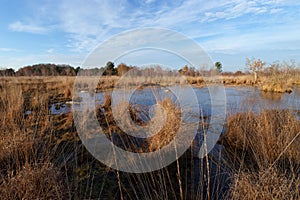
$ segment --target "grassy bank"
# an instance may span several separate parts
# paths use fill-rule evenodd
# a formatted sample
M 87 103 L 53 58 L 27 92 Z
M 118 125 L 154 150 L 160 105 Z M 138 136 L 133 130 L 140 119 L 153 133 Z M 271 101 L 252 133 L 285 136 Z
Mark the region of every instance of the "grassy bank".
M 74 77 L 51 77 L 43 78 L 24 77 L 22 78 L 2 78 L 0 84 L 0 199 L 98 199 L 245 199 L 300 199 L 299 187 L 300 159 L 300 122 L 288 111 L 273 110 L 255 114 L 250 112 L 228 116 L 225 133 L 219 142 L 226 148 L 221 148 L 218 152 L 202 159 L 195 159 L 192 147 L 176 161 L 167 167 L 150 173 L 133 174 L 116 171 L 107 167 L 92 157 L 82 144 L 78 136 L 74 125 L 72 113 L 56 115 L 49 114 L 50 103 L 71 100 L 73 91 Z M 145 140 L 142 147 L 138 146 L 133 138 L 128 136 L 117 127 L 111 113 L 111 102 L 108 95 L 104 104 L 97 109 L 97 118 L 108 138 L 112 137 L 113 132 L 119 139 L 119 146 L 131 151 L 142 152 L 155 151 L 168 143 L 173 137 L 178 128 L 179 112 L 171 101 L 167 99 L 161 102 L 162 107 L 167 110 L 167 123 L 159 133 L 153 137 Z M 134 122 L 144 125 L 136 113 L 144 111 L 129 107 L 131 117 Z M 107 78 L 100 83 L 102 89 L 110 88 L 112 84 L 111 80 Z M 205 132 L 206 128 L 203 124 L 203 117 L 200 131 Z M 32 112 L 28 115 L 24 112 L 28 110 Z M 241 83 L 247 82 L 246 76 Z
M 208 84 L 220 83 L 226 86 L 256 86 L 263 91 L 268 92 L 276 92 L 281 93 L 288 92 L 292 92 L 293 86 L 300 86 L 300 75 L 289 73 L 287 74 L 281 73 L 274 75 L 267 75 L 261 74 L 256 83 L 251 74 L 229 75 L 224 75 L 208 77 L 198 76 L 200 77 L 186 76 L 173 76 L 161 78 L 162 77 L 155 77 L 139 76 L 136 78 L 130 78 L 128 79 L 122 78 L 122 85 L 126 83 L 128 87 L 132 86 L 132 87 L 144 85 L 155 85 L 159 84 L 163 86 L 168 86 L 176 84 L 189 84 L 196 87 L 204 87 Z M 0 82 L 2 84 L 14 83 L 21 86 L 25 92 L 42 87 L 43 91 L 52 92 L 54 97 L 72 97 L 72 90 L 76 77 L 72 76 L 66 76 L 62 77 L 52 76 L 46 77 L 40 76 L 25 77 L 22 76 L 18 77 L 1 77 Z M 83 78 L 77 78 L 77 87 L 78 87 L 84 90 L 90 90 L 89 85 L 94 82 L 97 81 L 94 91 L 102 91 L 116 87 L 120 80 L 120 76 L 102 76 L 99 80 L 99 77 L 87 76 Z

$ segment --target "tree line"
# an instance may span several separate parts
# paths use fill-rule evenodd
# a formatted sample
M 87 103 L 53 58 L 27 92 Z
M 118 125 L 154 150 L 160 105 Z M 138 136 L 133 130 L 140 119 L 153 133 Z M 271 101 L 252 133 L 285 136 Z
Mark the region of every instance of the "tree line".
M 127 66 L 127 65 L 123 63 L 119 64 L 116 68 L 113 62 L 109 61 L 107 63 L 105 67 L 87 69 L 83 69 L 79 67 L 75 67 L 68 65 L 63 64 L 57 65 L 59 64 L 37 64 L 23 67 L 17 70 L 15 70 L 11 68 L 5 69 L 1 69 L 0 67 L 0 76 L 76 76 L 79 72 L 82 74 L 98 74 L 100 73 L 105 76 L 117 75 L 121 76 L 122 75 L 131 69 L 135 67 L 131 66 Z
M 4 69 L 0 70 L 0 76 L 75 76 L 76 74 L 76 69 L 73 67 L 69 65 L 65 65 L 47 64 L 37 64 L 35 65 L 22 67 L 16 71 L 15 70 L 11 68 L 7 69 Z
M 185 76 L 191 76 L 195 77 L 200 76 L 208 76 L 212 74 L 217 73 L 223 75 L 234 75 L 236 76 L 248 74 L 253 74 L 255 82 L 257 80 L 258 74 L 263 75 L 270 75 L 278 73 L 295 73 L 299 74 L 299 68 L 296 64 L 294 60 L 289 63 L 285 62 L 282 63 L 276 62 L 267 66 L 265 62 L 260 59 L 248 59 L 247 57 L 246 62 L 246 67 L 245 65 L 246 72 L 238 71 L 234 72 L 223 72 L 223 68 L 222 63 L 218 61 L 214 65 L 211 69 L 201 70 L 186 65 L 182 68 L 178 70 L 164 70 L 159 66 L 150 66 L 142 70 L 144 74 L 152 75 L 156 73 L 178 73 Z M 0 76 L 66 76 L 87 75 L 95 75 L 114 76 L 112 75 L 122 76 L 129 71 L 133 69 L 138 69 L 138 67 L 121 63 L 116 66 L 112 61 L 108 61 L 105 67 L 84 69 L 79 67 L 75 68 L 69 65 L 61 64 L 62 65 L 52 64 L 39 64 L 28 66 L 23 67 L 15 71 L 15 70 L 11 68 L 7 69 L 0 69 Z
M 15 71 L 15 70 L 11 68 L 7 69 L 0 69 L 0 76 L 65 76 L 86 75 L 92 75 L 101 74 L 105 76 L 112 76 L 114 75 L 121 76 L 133 69 L 137 69 L 138 67 L 121 63 L 116 66 L 113 62 L 109 61 L 104 67 L 97 68 L 97 67 L 93 68 L 85 69 L 78 67 L 73 67 L 69 65 L 45 64 L 37 64 L 23 67 Z M 164 70 L 157 66 L 151 66 L 147 68 L 143 69 L 143 73 L 150 75 L 154 73 L 153 70 L 161 72 L 165 71 L 168 72 L 173 71 L 171 73 L 178 72 L 182 75 L 191 76 L 199 76 L 201 72 L 193 67 L 188 67 L 186 64 L 183 68 L 177 71 L 173 70 Z M 220 62 L 216 62 L 216 67 L 221 71 L 222 66 Z

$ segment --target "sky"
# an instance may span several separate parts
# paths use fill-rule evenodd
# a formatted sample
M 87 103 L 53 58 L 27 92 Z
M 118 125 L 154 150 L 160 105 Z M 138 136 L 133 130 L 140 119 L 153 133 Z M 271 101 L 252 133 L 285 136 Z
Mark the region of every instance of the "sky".
M 300 64 L 300 1 L 294 0 L 221 0 L 175 0 L 171 1 L 151 0 L 85 0 L 25 0 L 21 1 L 9 0 L 0 0 L 0 68 L 12 68 L 16 69 L 28 65 L 44 63 L 69 64 L 73 66 L 80 66 L 91 52 L 98 46 L 112 37 L 129 30 L 148 27 L 163 28 L 175 31 L 195 41 L 211 58 L 213 62 L 220 61 L 223 65 L 224 71 L 244 70 L 246 58 L 260 58 L 268 64 L 278 61 L 287 61 L 294 60 Z M 127 43 L 135 43 L 139 38 L 129 37 Z M 177 66 L 176 63 L 170 63 L 169 66 Z

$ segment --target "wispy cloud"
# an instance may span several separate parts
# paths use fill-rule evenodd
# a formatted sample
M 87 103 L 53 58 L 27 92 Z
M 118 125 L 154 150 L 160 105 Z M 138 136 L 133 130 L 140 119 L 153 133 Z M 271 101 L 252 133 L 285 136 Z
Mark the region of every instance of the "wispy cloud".
M 40 26 L 33 24 L 27 24 L 21 22 L 21 21 L 17 21 L 15 22 L 10 24 L 9 27 L 10 30 L 18 32 L 24 32 L 38 34 L 44 34 L 48 32 L 50 30 L 45 27 Z
M 295 48 L 300 43 L 299 34 L 300 27 L 299 18 L 300 2 L 293 0 L 268 0 L 264 1 L 258 0 L 215 0 L 211 1 L 201 0 L 181 0 L 167 1 L 147 0 L 141 1 L 119 0 L 96 0 L 90 1 L 72 0 L 55 0 L 51 1 L 45 0 L 41 3 L 31 5 L 34 12 L 27 12 L 26 17 L 20 19 L 9 25 L 9 29 L 13 31 L 24 32 L 39 34 L 51 33 L 58 34 L 52 37 L 62 37 L 64 41 L 59 43 L 61 49 L 85 54 L 93 49 L 99 44 L 116 34 L 120 33 L 125 30 L 148 27 L 158 27 L 169 28 L 180 32 L 194 39 L 210 52 L 220 53 L 229 55 L 236 54 L 246 51 L 260 49 L 288 49 Z M 130 43 L 137 43 L 137 37 L 136 36 L 126 42 Z M 52 46 L 42 47 L 49 50 L 48 54 L 51 53 Z
M 15 52 L 18 50 L 11 48 L 0 48 L 0 52 Z
M 227 5 L 226 5 L 222 7 L 218 7 L 214 8 L 215 10 L 207 12 L 204 13 L 205 17 L 201 20 L 202 22 L 218 20 L 219 19 L 226 19 L 224 20 L 234 19 L 244 15 L 251 14 L 257 15 L 266 13 L 270 13 L 272 14 L 280 12 L 283 9 L 275 7 L 279 6 L 279 1 L 261 1 L 255 0 L 257 1 L 238 0 L 234 0 L 232 1 L 228 1 Z
M 281 8 L 274 8 L 270 10 L 270 14 L 275 14 L 280 12 L 284 10 Z
M 247 15 L 254 15 L 277 14 L 283 11 L 282 1 L 278 0 L 261 1 L 257 0 L 247 1 L 249 0 L 238 0 L 220 1 L 222 0 L 208 1 L 191 0 L 183 1 L 174 1 L 171 3 L 164 3 L 157 1 L 148 1 L 140 3 L 139 2 L 134 5 L 129 1 L 121 0 L 123 1 L 95 1 L 86 3 L 81 1 L 72 2 L 68 1 L 64 1 L 55 9 L 57 13 L 53 12 L 58 16 L 60 27 L 64 32 L 68 34 L 70 40 L 68 46 L 74 50 L 78 51 L 91 50 L 99 43 L 115 34 L 125 30 L 146 27 L 164 27 L 174 29 L 187 34 L 195 38 L 202 37 L 206 35 L 218 35 L 225 33 L 224 24 L 220 24 L 222 28 L 218 30 L 218 22 L 212 31 L 206 28 L 213 28 L 208 24 L 214 21 L 221 20 L 225 20 L 229 21 L 233 19 L 241 18 Z M 239 22 L 232 27 L 233 30 L 238 29 Z M 247 23 L 247 20 L 239 23 Z M 151 3 L 152 7 L 147 5 Z M 225 34 L 230 34 L 230 31 Z
M 51 54 L 55 51 L 54 50 L 53 48 L 49 48 L 51 49 L 47 49 L 46 52 L 50 54 Z
M 111 0 L 113 1 L 90 1 L 86 2 L 77 0 L 78 1 L 64 1 L 58 4 L 55 14 L 57 17 L 60 29 L 66 33 L 67 33 L 70 40 L 68 46 L 72 49 L 78 51 L 90 50 L 95 47 L 98 42 L 106 38 L 113 33 L 110 32 L 113 29 L 123 29 L 128 27 L 130 23 L 126 17 L 122 18 L 122 13 L 128 12 L 125 10 L 123 10 L 123 1 Z

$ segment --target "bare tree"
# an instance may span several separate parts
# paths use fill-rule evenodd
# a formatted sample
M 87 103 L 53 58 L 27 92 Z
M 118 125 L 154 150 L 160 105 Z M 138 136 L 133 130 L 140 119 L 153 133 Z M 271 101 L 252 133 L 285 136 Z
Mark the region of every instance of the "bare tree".
M 255 60 L 253 57 L 251 60 L 247 58 L 246 59 L 246 68 L 251 71 L 253 72 L 254 80 L 255 84 L 257 82 L 258 74 L 258 72 L 262 70 L 264 68 L 265 64 L 266 63 L 261 60 L 262 59 Z

